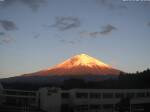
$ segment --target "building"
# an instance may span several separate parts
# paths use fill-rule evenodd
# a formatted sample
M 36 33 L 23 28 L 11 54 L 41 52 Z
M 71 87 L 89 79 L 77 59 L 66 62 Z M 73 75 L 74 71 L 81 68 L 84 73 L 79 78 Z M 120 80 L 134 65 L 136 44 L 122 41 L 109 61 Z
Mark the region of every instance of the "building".
M 0 106 L 3 102 L 3 97 L 1 96 L 3 89 L 3 87 L 1 83 L 0 84 Z
M 131 112 L 142 112 L 146 108 L 145 105 L 149 105 L 150 107 L 150 89 L 78 89 L 64 90 L 53 88 L 43 88 L 39 91 L 40 93 L 40 108 L 48 112 L 110 112 L 119 110 L 122 107 L 117 105 L 119 105 L 123 104 L 123 108 L 130 111 Z
M 132 112 L 143 112 L 147 110 L 150 105 L 150 89 L 77 89 L 63 90 L 59 88 L 52 88 L 44 87 L 46 88 L 42 88 L 37 91 L 29 91 L 15 90 L 3 89 L 2 92 L 1 97 L 2 95 L 5 99 L 5 105 L 17 106 L 18 108 L 22 107 L 25 110 L 29 110 L 25 112 L 35 112 L 32 110 L 36 110 L 36 112 L 43 112 L 41 111 L 48 112 L 117 112 L 122 109 Z M 2 108 L 0 108 L 0 112 L 1 111 L 1 109 L 5 110 Z M 10 112 L 12 111 L 7 111 Z M 22 111 L 17 111 L 20 112 Z
M 38 93 L 37 91 L 27 91 L 23 90 L 7 89 L 2 89 L 0 93 L 2 94 L 0 94 L 0 98 L 2 98 L 3 100 L 0 105 L 0 112 L 36 112 L 34 111 L 39 112 L 43 112 L 37 107 L 39 107 L 38 104 L 39 101 L 37 100 L 39 100 Z M 1 102 L 1 99 L 0 100 Z
M 62 90 L 58 88 L 41 88 L 39 91 L 39 105 L 41 109 L 47 112 L 61 112 L 61 108 L 62 100 L 61 94 Z

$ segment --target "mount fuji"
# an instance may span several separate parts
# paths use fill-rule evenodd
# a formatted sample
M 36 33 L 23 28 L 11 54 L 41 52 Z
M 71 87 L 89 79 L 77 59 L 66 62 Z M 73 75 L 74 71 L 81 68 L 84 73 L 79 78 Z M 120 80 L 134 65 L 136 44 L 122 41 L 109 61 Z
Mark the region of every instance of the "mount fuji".
M 53 67 L 33 73 L 28 74 L 24 74 L 24 76 L 48 76 L 52 75 L 57 76 L 77 76 L 94 75 L 111 75 L 115 76 L 119 75 L 120 71 L 121 70 L 118 70 L 112 67 L 107 64 L 103 63 L 103 62 L 96 59 L 92 57 L 87 55 L 88 54 L 80 54 L 75 56 L 74 56 L 59 64 Z
M 25 89 L 37 89 L 44 86 L 48 86 L 67 87 L 69 86 L 74 87 L 79 87 L 84 85 L 87 83 L 83 83 L 84 81 L 88 83 L 89 81 L 100 82 L 98 81 L 113 80 L 117 80 L 119 75 L 121 71 L 110 66 L 111 65 L 106 64 L 103 62 L 85 54 L 80 54 L 75 56 L 74 56 L 59 64 L 52 67 L 48 68 L 47 69 L 32 73 L 20 75 L 21 76 L 12 77 L 0 80 L 2 82 L 5 84 L 6 88 Z M 96 84 L 96 87 L 102 87 L 100 86 Z M 89 87 L 88 84 L 87 87 Z

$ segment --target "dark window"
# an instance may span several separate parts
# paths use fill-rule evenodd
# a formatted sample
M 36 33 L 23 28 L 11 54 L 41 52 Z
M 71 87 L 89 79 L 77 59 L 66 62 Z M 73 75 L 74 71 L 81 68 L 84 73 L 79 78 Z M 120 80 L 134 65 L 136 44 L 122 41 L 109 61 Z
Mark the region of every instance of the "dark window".
M 69 107 L 69 105 L 67 104 L 62 104 L 61 107 L 61 112 L 70 112 Z
M 113 109 L 113 104 L 104 104 L 103 107 L 103 109 Z
M 137 97 L 145 97 L 145 93 L 137 93 Z
M 148 92 L 147 91 L 146 96 L 150 97 L 150 92 Z
M 127 93 L 127 97 L 131 97 L 130 98 L 135 96 L 135 94 L 133 93 Z
M 65 92 L 61 94 L 61 97 L 64 98 L 69 98 L 70 94 Z
M 27 95 L 31 96 L 35 96 L 37 94 L 34 92 L 30 92 L 18 91 L 13 91 L 9 90 L 11 91 L 7 90 L 3 92 L 5 93 L 3 94 L 12 95 L 26 95 L 27 97 Z
M 90 93 L 90 98 L 101 98 L 101 94 L 99 93 Z
M 113 93 L 103 93 L 103 98 L 112 98 L 113 97 Z
M 33 92 L 32 92 L 17 92 L 17 95 L 26 95 L 33 96 L 37 94 Z
M 49 91 L 47 95 L 50 96 L 53 94 L 50 92 Z
M 116 93 L 115 96 L 117 98 L 123 98 L 124 96 L 124 94 L 122 93 Z
M 3 94 L 12 95 L 16 95 L 17 94 L 16 91 L 12 91 L 7 90 L 3 92 L 5 93 Z
M 77 105 L 76 108 L 76 110 L 80 111 L 83 110 L 88 110 L 88 105 Z
M 101 105 L 91 104 L 90 107 L 90 109 L 101 109 Z
M 76 93 L 76 97 L 79 98 L 88 98 L 88 93 Z

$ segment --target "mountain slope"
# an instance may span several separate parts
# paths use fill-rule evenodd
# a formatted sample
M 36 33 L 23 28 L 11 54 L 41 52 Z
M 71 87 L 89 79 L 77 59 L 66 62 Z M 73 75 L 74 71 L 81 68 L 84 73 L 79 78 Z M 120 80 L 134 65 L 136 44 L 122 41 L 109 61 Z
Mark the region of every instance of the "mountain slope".
M 85 54 L 79 54 L 81 55 L 77 55 L 67 60 L 62 63 L 50 68 L 48 68 L 48 69 L 37 72 L 36 73 L 26 74 L 28 76 L 45 76 L 52 75 L 52 74 L 56 76 L 68 76 L 85 75 L 118 75 L 120 72 L 120 70 L 115 69 L 108 65 L 96 59 Z

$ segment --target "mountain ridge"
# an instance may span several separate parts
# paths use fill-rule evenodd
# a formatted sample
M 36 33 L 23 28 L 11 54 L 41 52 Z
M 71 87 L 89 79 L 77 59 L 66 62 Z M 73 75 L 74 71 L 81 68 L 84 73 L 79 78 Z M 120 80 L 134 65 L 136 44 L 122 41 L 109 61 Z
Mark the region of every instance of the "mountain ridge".
M 79 54 L 81 55 L 76 55 L 59 64 L 58 64 L 53 67 L 47 68 L 49 69 L 41 70 L 41 71 L 29 74 L 25 74 L 25 76 L 44 76 L 53 75 L 60 76 L 64 76 L 71 75 L 69 76 L 82 75 L 88 75 L 86 74 L 95 75 L 120 75 L 118 74 L 122 71 L 116 69 L 112 67 L 107 64 L 103 63 L 103 62 L 96 59 L 92 57 L 87 55 L 88 54 Z

